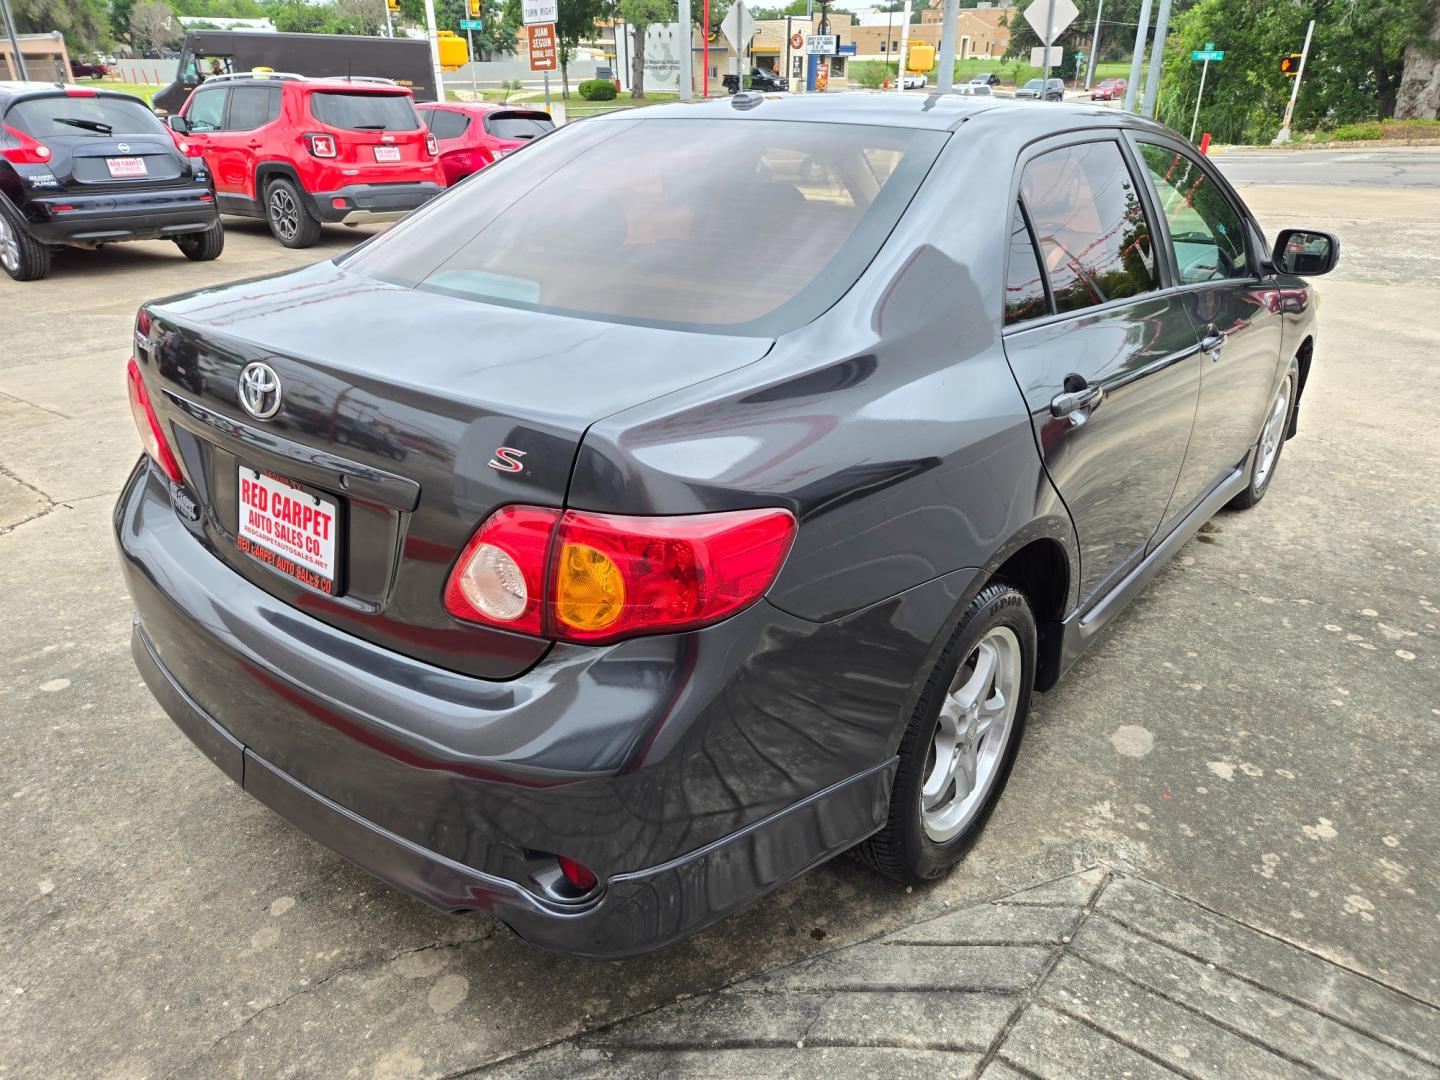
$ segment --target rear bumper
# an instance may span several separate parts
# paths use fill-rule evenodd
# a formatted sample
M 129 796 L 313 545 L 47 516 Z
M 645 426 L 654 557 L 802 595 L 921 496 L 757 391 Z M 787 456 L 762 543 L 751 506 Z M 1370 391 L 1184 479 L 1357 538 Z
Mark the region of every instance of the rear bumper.
M 100 243 L 169 238 L 207 230 L 219 221 L 219 213 L 211 195 L 208 187 L 193 184 L 177 189 L 130 193 L 95 195 L 57 195 L 32 200 L 25 208 L 31 234 L 38 240 L 49 244 L 82 243 Z M 68 206 L 72 210 L 54 210 L 58 206 Z
M 391 183 L 350 185 L 333 191 L 312 193 L 310 197 L 314 214 L 323 222 L 353 224 L 384 222 L 397 220 L 426 203 L 444 190 L 443 184 L 429 182 Z M 335 205 L 337 200 L 344 202 L 342 206 Z
M 933 660 L 948 617 L 975 575 L 960 571 L 830 624 L 808 623 L 762 603 L 709 630 L 598 647 L 557 646 L 526 675 L 503 682 L 452 673 L 371 645 L 284 604 L 224 565 L 206 547 L 205 533 L 176 514 L 159 474 L 142 459 L 116 504 L 115 524 L 123 568 L 136 610 L 133 650 L 142 675 L 175 723 L 231 778 L 304 831 L 378 877 L 445 910 L 489 910 L 537 945 L 604 958 L 647 951 L 698 929 L 863 839 L 884 823 L 899 734 L 912 707 L 917 673 Z M 603 884 L 585 898 L 558 897 L 534 876 L 541 853 L 566 855 L 593 869 Z

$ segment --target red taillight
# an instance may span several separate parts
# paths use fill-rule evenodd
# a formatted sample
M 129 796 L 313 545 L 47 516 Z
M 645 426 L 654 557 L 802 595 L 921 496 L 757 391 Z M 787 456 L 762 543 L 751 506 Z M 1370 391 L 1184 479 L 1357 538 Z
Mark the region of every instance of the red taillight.
M 569 882 L 582 892 L 587 892 L 595 887 L 598 879 L 592 870 L 572 859 L 562 856 L 556 856 L 557 862 L 562 873 Z
M 18 146 L 0 150 L 0 154 L 14 164 L 48 164 L 52 156 L 50 149 L 29 135 L 6 124 L 4 128 L 5 133 L 18 142 Z
M 183 475 L 163 433 L 158 417 L 154 411 L 137 362 L 132 356 L 127 365 L 128 393 L 132 413 L 146 453 L 155 461 L 170 480 L 175 483 L 183 483 Z
M 310 152 L 313 156 L 323 158 L 335 158 L 337 154 L 337 147 L 335 137 L 324 134 L 307 134 L 305 138 Z
M 430 133 L 426 133 L 426 147 L 427 151 L 430 156 L 438 156 L 439 152 L 438 143 L 434 135 Z
M 448 582 L 445 597 L 446 610 L 458 618 L 574 642 L 601 643 L 639 635 L 694 629 L 717 622 L 752 604 L 769 588 L 790 548 L 796 526 L 793 516 L 785 510 L 764 509 L 668 517 L 629 517 L 525 507 L 505 507 L 488 518 L 463 551 Z

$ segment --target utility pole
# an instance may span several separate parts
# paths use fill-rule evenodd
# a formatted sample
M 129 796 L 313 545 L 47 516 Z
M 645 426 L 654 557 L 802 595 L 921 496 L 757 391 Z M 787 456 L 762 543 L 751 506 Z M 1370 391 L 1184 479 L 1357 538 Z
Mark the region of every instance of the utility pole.
M 428 36 L 431 54 L 432 66 L 438 101 L 443 102 L 447 100 L 439 53 L 434 0 L 425 0 L 425 10 Z
M 953 89 L 954 71 L 956 59 L 959 5 L 959 0 L 944 0 L 943 13 L 943 23 L 940 47 L 939 64 L 940 69 L 936 79 L 937 93 L 948 93 Z
M 1171 0 L 1160 0 L 1155 34 L 1151 48 L 1150 63 L 1144 96 L 1142 100 L 1141 115 L 1153 119 L 1161 74 L 1163 69 L 1166 40 L 1171 9 Z
M 681 55 L 678 73 L 678 100 L 687 101 L 693 97 L 693 29 L 691 19 L 691 0 L 678 0 L 678 18 L 680 29 L 680 39 Z M 741 86 L 743 90 L 743 76 Z
M 28 81 L 29 77 L 24 59 L 21 53 L 14 22 L 7 0 L 0 0 L 0 11 L 11 46 L 13 59 L 12 72 L 21 81 Z
M 908 29 L 911 13 L 911 0 L 905 0 L 903 12 L 899 59 L 897 70 L 897 91 L 903 93 L 904 89 L 904 82 L 905 66 L 907 61 Z
M 1130 76 L 1127 84 L 1123 107 L 1126 112 L 1134 111 L 1137 87 L 1140 79 L 1147 42 L 1151 4 L 1151 0 L 1143 0 L 1138 22 Z
M 1092 37 L 1092 42 L 1084 84 L 1084 89 L 1088 90 L 1092 84 L 1098 56 L 1098 42 L 1100 34 L 1104 0 L 1100 0 L 1097 8 L 1095 25 Z
M 1311 43 L 1315 22 L 1312 18 L 1308 24 L 1300 64 L 1290 98 L 1285 111 L 1281 129 L 1273 141 L 1271 145 L 1281 145 L 1289 142 L 1291 138 L 1290 126 L 1294 109 L 1303 77 L 1309 48 Z

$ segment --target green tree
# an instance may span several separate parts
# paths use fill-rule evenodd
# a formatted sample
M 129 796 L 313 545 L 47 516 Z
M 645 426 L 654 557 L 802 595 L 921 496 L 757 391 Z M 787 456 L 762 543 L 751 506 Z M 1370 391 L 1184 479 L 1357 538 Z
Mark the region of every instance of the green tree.
M 618 9 L 621 18 L 633 28 L 634 38 L 631 97 L 637 99 L 644 99 L 644 41 L 646 29 L 652 24 L 669 22 L 676 18 L 676 0 L 619 0 Z M 681 62 L 688 62 L 690 57 L 686 56 Z
M 517 48 L 520 17 L 518 5 L 515 9 L 513 21 L 506 16 L 506 5 L 498 0 L 482 0 L 481 13 L 484 30 L 472 32 L 475 59 L 485 60 L 513 54 Z M 463 34 L 459 27 L 460 20 L 470 18 L 467 0 L 435 0 L 437 28 Z M 400 22 L 420 27 L 425 27 L 424 0 L 400 0 Z
M 64 37 L 71 53 L 94 51 L 106 47 L 112 42 L 114 36 L 104 0 L 10 0 L 9 6 L 14 19 L 17 33 L 50 33 L 58 30 Z

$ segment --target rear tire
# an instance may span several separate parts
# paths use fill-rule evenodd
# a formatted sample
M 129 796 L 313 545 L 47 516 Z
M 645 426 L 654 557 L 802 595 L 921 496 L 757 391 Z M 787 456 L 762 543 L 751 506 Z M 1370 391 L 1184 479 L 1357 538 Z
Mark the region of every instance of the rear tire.
M 1297 361 L 1292 359 L 1289 369 L 1267 412 L 1251 468 L 1247 487 L 1228 504 L 1229 508 L 1239 510 L 1252 508 L 1263 499 L 1275 474 L 1294 412 L 1299 382 L 1299 366 Z
M 176 238 L 176 243 L 182 253 L 191 261 L 210 261 L 219 257 L 224 248 L 224 234 L 223 225 L 218 221 L 204 232 L 189 234 Z
M 51 259 L 50 248 L 37 240 L 30 234 L 22 216 L 15 210 L 4 196 L 0 196 L 0 265 L 11 278 L 17 281 L 32 281 L 45 277 L 50 267 Z
M 286 247 L 297 249 L 312 247 L 317 241 L 321 231 L 321 223 L 309 210 L 304 197 L 294 183 L 287 179 L 278 178 L 267 184 L 265 200 L 267 220 L 273 235 Z
M 942 877 L 965 855 L 979 837 L 1007 781 L 1022 738 L 1036 667 L 1036 625 L 1026 596 L 1000 581 L 988 585 L 970 604 L 928 679 L 900 744 L 887 825 L 854 850 L 862 862 L 899 882 L 918 883 Z

